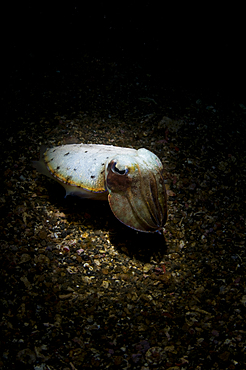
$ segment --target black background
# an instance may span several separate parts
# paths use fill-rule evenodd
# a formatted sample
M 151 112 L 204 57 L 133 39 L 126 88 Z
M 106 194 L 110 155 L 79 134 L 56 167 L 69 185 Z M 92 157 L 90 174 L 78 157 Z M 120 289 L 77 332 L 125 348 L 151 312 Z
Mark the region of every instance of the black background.
M 171 6 L 168 2 L 157 3 L 148 1 L 138 2 L 109 2 L 97 1 L 88 3 L 75 1 L 48 5 L 40 2 L 9 4 L 6 9 L 2 8 L 2 58 L 4 65 L 2 72 L 2 77 L 13 77 L 17 73 L 21 74 L 27 79 L 38 78 L 43 72 L 47 73 L 54 68 L 71 68 L 71 64 L 79 55 L 87 53 L 94 56 L 110 58 L 114 60 L 125 60 L 138 62 L 151 73 L 156 73 L 165 83 L 178 84 L 185 84 L 193 89 L 202 87 L 219 90 L 233 96 L 237 96 L 243 93 L 245 84 L 245 29 L 243 19 L 243 10 L 239 8 L 226 6 L 216 8 L 204 3 L 187 7 L 184 3 L 180 4 L 173 1 Z

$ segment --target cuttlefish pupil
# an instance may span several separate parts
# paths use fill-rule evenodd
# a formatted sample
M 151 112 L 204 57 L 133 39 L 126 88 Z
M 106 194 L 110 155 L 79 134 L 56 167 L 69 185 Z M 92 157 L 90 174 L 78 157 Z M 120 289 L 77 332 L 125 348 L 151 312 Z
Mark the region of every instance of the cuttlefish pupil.
M 122 175 L 126 175 L 128 172 L 128 168 L 126 168 L 122 169 L 122 170 L 117 167 L 117 162 L 115 162 L 112 167 L 112 171 L 117 174 Z

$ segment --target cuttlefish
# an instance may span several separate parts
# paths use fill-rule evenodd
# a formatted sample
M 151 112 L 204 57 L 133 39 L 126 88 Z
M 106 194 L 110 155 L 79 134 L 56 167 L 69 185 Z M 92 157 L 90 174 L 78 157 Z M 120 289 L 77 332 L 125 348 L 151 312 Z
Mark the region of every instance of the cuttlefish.
M 40 161 L 33 161 L 33 166 L 41 173 L 59 182 L 66 189 L 66 195 L 74 195 L 86 198 L 108 200 L 111 209 L 116 218 L 124 224 L 129 227 L 142 232 L 161 232 L 167 219 L 167 195 L 164 181 L 163 168 L 161 161 L 155 154 L 144 148 L 139 149 L 125 148 L 107 145 L 83 144 L 71 144 L 50 148 L 41 147 L 40 156 Z

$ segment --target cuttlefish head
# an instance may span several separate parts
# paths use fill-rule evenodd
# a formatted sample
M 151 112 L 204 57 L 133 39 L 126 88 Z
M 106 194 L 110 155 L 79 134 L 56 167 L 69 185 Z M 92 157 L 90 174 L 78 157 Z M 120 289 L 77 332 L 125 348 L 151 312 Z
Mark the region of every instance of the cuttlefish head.
M 136 230 L 144 232 L 159 232 L 162 230 L 167 218 L 167 199 L 163 173 L 163 168 L 162 164 L 157 156 L 151 152 L 145 149 L 139 149 L 136 155 L 117 155 L 109 162 L 106 170 L 105 179 L 107 189 L 109 193 L 108 200 L 112 211 L 118 220 L 126 225 Z

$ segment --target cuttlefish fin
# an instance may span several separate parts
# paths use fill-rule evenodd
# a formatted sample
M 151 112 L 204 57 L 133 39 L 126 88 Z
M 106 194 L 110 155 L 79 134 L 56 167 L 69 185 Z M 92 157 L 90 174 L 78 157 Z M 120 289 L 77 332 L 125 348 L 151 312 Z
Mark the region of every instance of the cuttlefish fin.
M 55 178 L 49 172 L 43 158 L 43 154 L 46 152 L 47 148 L 46 146 L 42 145 L 40 149 L 40 156 L 39 161 L 31 161 L 32 165 L 39 173 L 44 174 L 44 175 L 53 179 Z

